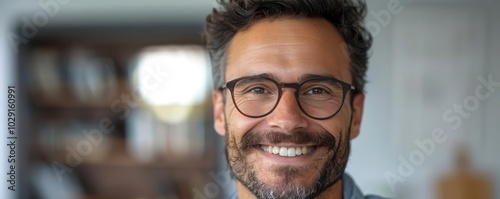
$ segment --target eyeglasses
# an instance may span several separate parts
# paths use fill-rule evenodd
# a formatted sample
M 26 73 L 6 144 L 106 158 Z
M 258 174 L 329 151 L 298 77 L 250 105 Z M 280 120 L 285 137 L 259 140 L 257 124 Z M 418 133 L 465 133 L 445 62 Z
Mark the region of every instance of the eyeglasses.
M 263 117 L 271 113 L 277 106 L 283 94 L 282 88 L 295 88 L 294 94 L 299 107 L 304 114 L 314 119 L 322 120 L 330 118 L 336 115 L 340 110 L 344 102 L 346 95 L 349 90 L 355 90 L 355 86 L 336 79 L 328 77 L 319 77 L 309 79 L 300 83 L 280 83 L 273 79 L 260 76 L 247 76 L 232 80 L 221 86 L 220 90 L 228 89 L 230 90 L 233 102 L 238 111 L 242 114 L 248 117 L 255 118 Z

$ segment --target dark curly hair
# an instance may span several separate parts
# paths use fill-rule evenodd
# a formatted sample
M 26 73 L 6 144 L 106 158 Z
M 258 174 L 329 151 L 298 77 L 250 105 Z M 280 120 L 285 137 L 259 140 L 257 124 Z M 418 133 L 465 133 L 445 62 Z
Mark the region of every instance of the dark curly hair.
M 227 48 L 231 40 L 238 31 L 242 31 L 248 28 L 254 23 L 259 20 L 265 19 L 274 20 L 280 18 L 325 18 L 339 30 L 349 49 L 351 63 L 351 71 L 353 79 L 353 84 L 359 93 L 364 91 L 365 79 L 367 69 L 368 53 L 372 43 L 372 36 L 367 30 L 363 23 L 366 13 L 366 3 L 360 0 L 217 0 L 221 6 L 218 10 L 214 8 L 211 14 L 207 16 L 205 28 L 204 39 L 210 54 L 213 69 L 214 87 L 219 88 L 224 82 L 224 76 Z

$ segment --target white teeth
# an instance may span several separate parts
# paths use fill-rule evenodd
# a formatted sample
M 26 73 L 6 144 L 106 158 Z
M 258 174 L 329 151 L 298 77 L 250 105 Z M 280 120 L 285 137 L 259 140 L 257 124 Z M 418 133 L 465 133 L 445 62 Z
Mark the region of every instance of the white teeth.
M 296 155 L 295 148 L 288 148 L 287 153 L 288 156 L 290 157 L 294 157 Z
M 261 145 L 261 149 L 267 152 L 269 152 L 268 149 L 268 147 L 262 146 Z
M 279 152 L 279 147 L 275 146 L 274 145 L 272 152 L 274 154 L 278 154 Z
M 294 157 L 296 156 L 308 154 L 310 152 L 315 148 L 311 147 L 294 147 L 290 148 L 274 146 L 261 146 L 261 149 L 266 152 L 277 155 L 285 157 Z
M 301 147 L 297 147 L 296 149 L 295 147 L 295 151 L 296 155 L 301 155 L 302 154 L 302 150 Z
M 282 156 L 287 156 L 288 153 L 286 152 L 288 152 L 287 148 L 283 147 L 282 148 L 281 146 L 279 155 Z

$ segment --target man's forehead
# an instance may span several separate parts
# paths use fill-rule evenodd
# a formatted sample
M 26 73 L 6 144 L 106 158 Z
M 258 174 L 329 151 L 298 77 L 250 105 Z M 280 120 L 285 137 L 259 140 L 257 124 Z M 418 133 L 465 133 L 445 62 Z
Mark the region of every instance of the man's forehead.
M 242 40 L 251 39 L 250 44 L 258 44 L 262 42 L 264 43 L 278 39 L 278 41 L 283 41 L 290 37 L 301 37 L 306 42 L 323 42 L 327 39 L 329 39 L 333 42 L 339 44 L 344 41 L 338 32 L 335 26 L 334 26 L 324 18 L 279 18 L 281 19 L 269 20 L 263 19 L 255 22 L 248 28 L 236 33 L 233 40 Z
M 344 70 L 349 68 L 349 61 L 348 50 L 342 37 L 338 32 L 335 27 L 326 20 L 321 18 L 300 18 L 298 19 L 279 19 L 271 21 L 267 20 L 262 20 L 257 22 L 244 31 L 237 33 L 229 45 L 228 52 L 226 73 L 226 77 L 230 78 L 259 73 L 293 72 L 299 70 L 298 72 L 329 76 L 348 76 L 349 70 Z M 350 81 L 344 77 L 343 80 Z M 296 79 L 301 78 L 296 75 Z

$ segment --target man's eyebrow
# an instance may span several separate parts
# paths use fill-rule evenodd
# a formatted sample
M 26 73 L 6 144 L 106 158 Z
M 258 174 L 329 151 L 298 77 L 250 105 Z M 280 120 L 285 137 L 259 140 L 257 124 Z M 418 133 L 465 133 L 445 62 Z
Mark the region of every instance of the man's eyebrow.
M 301 82 L 305 81 L 309 79 L 318 78 L 322 78 L 326 77 L 335 79 L 339 79 L 335 76 L 330 74 L 318 75 L 320 74 L 313 74 L 307 73 L 309 74 L 304 74 L 299 78 L 299 82 Z
M 265 78 L 274 79 L 276 80 L 275 76 L 269 73 L 260 73 L 262 74 L 255 75 L 253 76 L 258 77 Z

